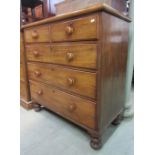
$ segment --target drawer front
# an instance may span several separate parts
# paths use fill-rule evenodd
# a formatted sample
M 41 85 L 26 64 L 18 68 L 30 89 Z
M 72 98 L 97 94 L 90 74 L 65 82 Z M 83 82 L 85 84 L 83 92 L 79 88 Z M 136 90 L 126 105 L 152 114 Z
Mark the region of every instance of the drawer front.
M 36 44 L 38 45 L 27 45 L 26 47 L 27 59 L 30 61 L 46 62 L 51 63 L 60 64 L 78 67 L 89 68 L 94 69 L 96 68 L 97 50 L 97 45 L 95 44 L 66 44 L 52 45 L 50 48 L 50 44 L 42 45 Z
M 95 126 L 95 103 L 88 100 L 82 99 L 80 98 L 61 91 L 46 85 L 30 81 L 30 87 L 31 91 L 32 99 L 50 109 L 61 115 L 79 123 L 86 125 L 87 127 L 94 128 Z
M 20 80 L 25 81 L 25 80 L 24 67 L 22 63 L 20 65 Z
M 85 40 L 96 40 L 98 37 L 97 31 L 98 17 L 97 15 L 93 15 L 93 16 L 84 17 L 77 19 L 69 21 L 56 23 L 51 25 L 51 31 L 50 33 L 52 42 L 67 41 Z
M 29 43 L 34 42 L 48 42 L 50 41 L 49 36 L 49 26 L 41 26 L 39 27 L 35 27 L 30 29 L 26 29 L 24 32 L 25 36 L 25 42 Z
M 20 81 L 20 97 L 25 100 L 27 101 L 28 99 L 28 95 L 26 82 L 24 81 Z
M 93 73 L 80 71 L 69 69 L 54 65 L 48 64 L 32 63 L 28 63 L 28 69 L 29 79 L 38 81 L 56 86 L 81 95 L 87 96 L 92 98 L 96 98 L 96 73 Z

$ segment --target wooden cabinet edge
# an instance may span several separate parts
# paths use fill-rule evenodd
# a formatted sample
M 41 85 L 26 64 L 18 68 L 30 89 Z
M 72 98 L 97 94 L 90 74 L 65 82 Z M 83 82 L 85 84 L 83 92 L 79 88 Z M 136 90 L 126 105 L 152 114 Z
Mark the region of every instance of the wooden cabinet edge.
M 66 13 L 61 15 L 58 15 L 54 17 L 49 18 L 36 22 L 25 25 L 20 28 L 23 29 L 28 28 L 30 27 L 39 25 L 48 23 L 53 22 L 54 22 L 70 18 L 76 17 L 82 15 L 86 15 L 90 13 L 94 13 L 100 11 L 106 12 L 123 20 L 127 22 L 131 22 L 131 19 L 128 17 L 119 12 L 119 11 L 104 3 L 100 4 L 99 4 L 83 9 L 81 9 L 81 10 L 70 13 Z
M 32 109 L 33 107 L 32 101 L 26 101 L 22 99 L 20 99 L 20 105 L 24 108 L 28 110 Z

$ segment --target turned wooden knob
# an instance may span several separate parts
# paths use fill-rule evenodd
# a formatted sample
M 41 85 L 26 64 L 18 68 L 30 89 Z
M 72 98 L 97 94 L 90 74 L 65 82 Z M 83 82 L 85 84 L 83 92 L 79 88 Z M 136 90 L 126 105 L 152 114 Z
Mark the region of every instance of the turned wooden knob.
M 69 62 L 73 60 L 74 58 L 74 54 L 73 53 L 67 52 L 66 55 L 67 62 L 68 60 Z
M 72 34 L 74 30 L 72 26 L 67 26 L 66 29 L 66 33 L 67 35 L 71 35 Z
M 36 30 L 33 30 L 32 32 L 32 36 L 34 39 L 38 38 L 38 34 Z
M 39 52 L 37 51 L 33 51 L 34 56 L 37 57 L 39 56 Z
M 34 73 L 36 77 L 39 77 L 41 74 L 41 72 L 37 71 L 34 72 Z
M 73 86 L 75 83 L 75 79 L 73 78 L 69 78 L 68 77 L 67 82 L 69 86 Z
M 42 92 L 44 91 L 40 90 L 36 93 L 40 96 L 44 93 Z
M 75 111 L 76 107 L 76 105 L 74 104 L 70 104 L 68 110 L 69 108 L 70 113 L 71 112 Z

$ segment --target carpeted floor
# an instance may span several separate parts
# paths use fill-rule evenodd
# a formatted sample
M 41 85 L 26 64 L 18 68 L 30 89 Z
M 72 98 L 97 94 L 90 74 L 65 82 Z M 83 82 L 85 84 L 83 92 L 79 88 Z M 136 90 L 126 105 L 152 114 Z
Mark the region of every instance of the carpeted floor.
M 45 109 L 37 113 L 32 110 L 28 111 L 21 107 L 21 155 L 133 155 L 134 131 L 134 123 L 133 119 L 123 120 L 121 124 L 117 127 L 111 125 L 107 130 L 104 135 L 104 145 L 101 150 L 96 151 L 91 148 L 89 144 L 90 138 L 87 132 L 73 124 L 60 117 Z M 130 100 L 133 102 L 133 99 Z

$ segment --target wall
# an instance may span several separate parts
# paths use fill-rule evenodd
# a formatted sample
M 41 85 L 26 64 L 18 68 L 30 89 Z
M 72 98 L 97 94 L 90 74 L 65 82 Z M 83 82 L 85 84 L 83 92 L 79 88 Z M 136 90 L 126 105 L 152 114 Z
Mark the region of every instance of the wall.
M 134 62 L 134 0 L 129 0 L 131 1 L 130 5 L 129 16 L 131 17 L 132 21 L 130 24 L 129 31 L 129 45 L 128 52 L 129 50 L 128 55 L 127 70 L 127 76 L 126 91 L 126 102 L 125 106 L 128 112 L 130 112 L 130 117 L 132 113 L 133 116 L 133 106 L 131 101 L 130 103 L 131 91 L 131 85 L 133 72 Z

